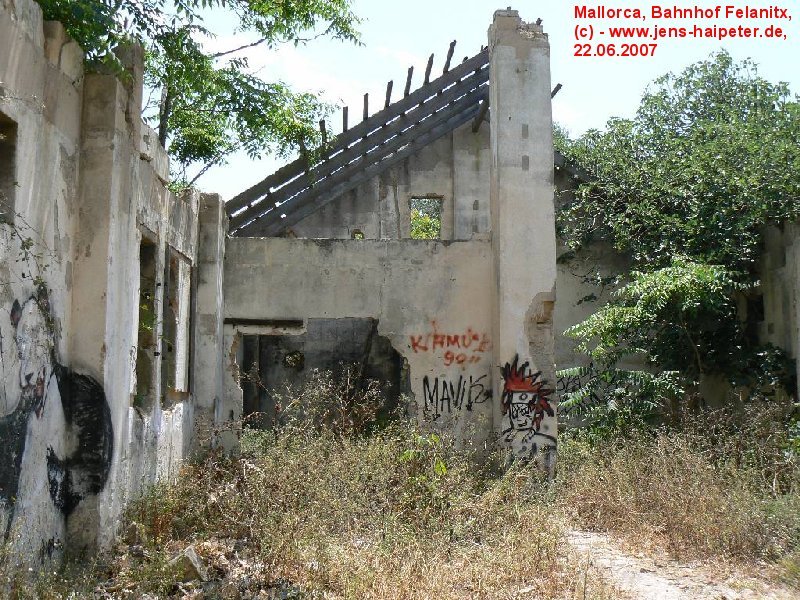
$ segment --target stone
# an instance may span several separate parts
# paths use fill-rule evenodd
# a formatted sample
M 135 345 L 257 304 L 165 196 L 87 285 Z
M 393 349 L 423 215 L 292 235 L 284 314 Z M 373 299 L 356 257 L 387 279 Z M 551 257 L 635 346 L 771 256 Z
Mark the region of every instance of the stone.
M 209 577 L 205 566 L 193 546 L 188 546 L 184 551 L 169 561 L 169 567 L 173 570 L 176 577 L 180 582 L 186 582 L 195 580 L 206 581 Z

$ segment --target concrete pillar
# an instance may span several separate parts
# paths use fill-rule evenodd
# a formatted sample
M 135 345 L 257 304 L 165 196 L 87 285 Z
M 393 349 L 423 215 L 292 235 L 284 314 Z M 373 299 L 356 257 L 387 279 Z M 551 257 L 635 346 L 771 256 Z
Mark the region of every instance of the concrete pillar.
M 218 424 L 223 400 L 223 364 L 224 360 L 223 315 L 224 298 L 223 291 L 223 263 L 227 225 L 224 203 L 217 194 L 202 194 L 200 199 L 196 279 L 197 283 L 194 334 L 193 389 L 195 423 L 192 446 L 195 450 L 209 446 L 212 442 L 214 425 Z
M 124 450 L 127 443 L 127 424 L 131 387 L 131 350 L 137 343 L 133 320 L 137 310 L 137 300 L 129 284 L 137 279 L 136 200 L 133 191 L 136 187 L 136 166 L 139 160 L 137 127 L 126 117 L 142 110 L 137 98 L 131 97 L 113 74 L 87 74 L 84 80 L 78 213 L 73 256 L 71 319 L 73 327 L 69 334 L 69 355 L 72 368 L 102 383 L 110 413 L 113 449 L 107 480 L 101 493 L 85 497 L 68 519 L 67 543 L 75 548 L 107 545 L 113 536 L 116 521 L 124 503 L 126 470 Z M 130 51 L 131 60 L 141 60 L 141 51 Z
M 495 378 L 494 426 L 501 443 L 511 448 L 515 457 L 538 460 L 549 471 L 553 470 L 557 432 L 555 393 L 554 345 L 552 315 L 555 298 L 556 256 L 553 191 L 553 157 L 549 57 L 549 43 L 540 26 L 522 22 L 516 10 L 497 10 L 489 32 L 490 70 L 490 117 L 491 141 L 490 192 L 496 295 L 493 324 L 493 343 L 495 362 L 500 368 L 501 377 Z

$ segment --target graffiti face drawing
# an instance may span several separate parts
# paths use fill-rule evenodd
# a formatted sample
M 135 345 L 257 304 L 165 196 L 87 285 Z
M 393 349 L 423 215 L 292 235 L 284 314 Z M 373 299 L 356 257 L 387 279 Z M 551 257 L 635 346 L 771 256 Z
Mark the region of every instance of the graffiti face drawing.
M 23 457 L 30 448 L 29 437 L 39 431 L 37 426 L 44 416 L 48 384 L 52 370 L 52 339 L 48 334 L 45 320 L 35 298 L 31 297 L 21 305 L 16 299 L 9 314 L 15 333 L 14 338 L 19 366 L 17 381 L 19 389 L 18 401 L 14 410 L 0 419 L 0 502 L 5 518 L 4 538 L 8 537 L 20 490 L 20 478 L 23 466 Z
M 555 412 L 548 397 L 554 392 L 546 387 L 539 371 L 531 373 L 528 361 L 519 366 L 519 358 L 517 355 L 512 363 L 506 363 L 502 370 L 504 384 L 501 401 L 502 413 L 505 419 L 503 432 L 506 441 L 519 443 L 525 447 L 538 437 L 545 446 L 556 446 L 556 437 L 543 429 L 543 420 L 547 417 L 555 417 Z M 532 448 L 535 452 L 535 443 Z
M 40 300 L 31 298 L 22 305 L 15 299 L 11 313 L 11 319 L 16 331 L 15 338 L 19 363 L 19 384 L 22 398 L 32 402 L 33 409 L 37 418 L 41 418 L 46 400 L 45 388 L 52 372 L 53 360 L 53 340 L 42 309 L 39 305 Z
M 13 412 L 0 418 L 0 512 L 5 519 L 4 538 L 8 539 L 13 519 L 17 521 L 24 538 L 35 543 L 38 534 L 25 524 L 36 522 L 42 527 L 43 541 L 62 530 L 64 521 L 87 495 L 100 493 L 107 481 L 113 449 L 113 435 L 110 412 L 103 388 L 97 381 L 88 376 L 76 374 L 56 361 L 55 338 L 50 321 L 49 302 L 46 292 L 42 291 L 21 303 L 15 300 L 10 313 L 19 368 L 18 372 L 19 400 Z M 66 443 L 68 433 L 74 443 Z

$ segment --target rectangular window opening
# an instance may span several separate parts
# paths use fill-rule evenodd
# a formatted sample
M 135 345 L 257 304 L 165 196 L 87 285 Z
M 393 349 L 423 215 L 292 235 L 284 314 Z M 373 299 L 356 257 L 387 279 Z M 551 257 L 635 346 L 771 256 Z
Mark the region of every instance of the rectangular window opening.
M 143 235 L 140 244 L 140 274 L 138 306 L 138 324 L 136 366 L 136 383 L 133 406 L 147 413 L 152 408 L 155 397 L 155 359 L 158 354 L 156 341 L 157 327 L 156 301 L 157 255 L 157 244 Z
M 168 407 L 187 399 L 189 390 L 190 320 L 191 266 L 189 260 L 167 245 L 165 265 L 163 315 L 162 360 L 162 382 L 163 406 Z
M 413 197 L 409 200 L 410 218 L 410 235 L 411 239 L 433 240 L 441 239 L 443 199 L 440 197 L 427 196 L 423 197 Z
M 15 202 L 17 182 L 16 177 L 17 124 L 0 111 L 0 223 L 13 224 L 15 213 Z

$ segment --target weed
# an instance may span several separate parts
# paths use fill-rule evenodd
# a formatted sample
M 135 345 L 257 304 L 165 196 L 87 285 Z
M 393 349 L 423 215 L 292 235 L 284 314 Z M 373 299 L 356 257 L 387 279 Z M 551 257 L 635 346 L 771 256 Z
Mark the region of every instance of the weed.
M 800 483 L 797 470 L 783 461 L 778 442 L 772 443 L 765 437 L 746 437 L 746 431 L 726 430 L 720 425 L 703 435 L 695 428 L 681 431 L 667 428 L 634 434 L 625 439 L 609 441 L 602 445 L 587 442 L 585 436 L 575 435 L 562 438 L 558 481 L 555 489 L 561 504 L 581 526 L 618 533 L 638 547 L 662 546 L 677 556 L 745 560 L 753 558 L 776 560 L 800 546 L 800 500 L 796 492 Z

